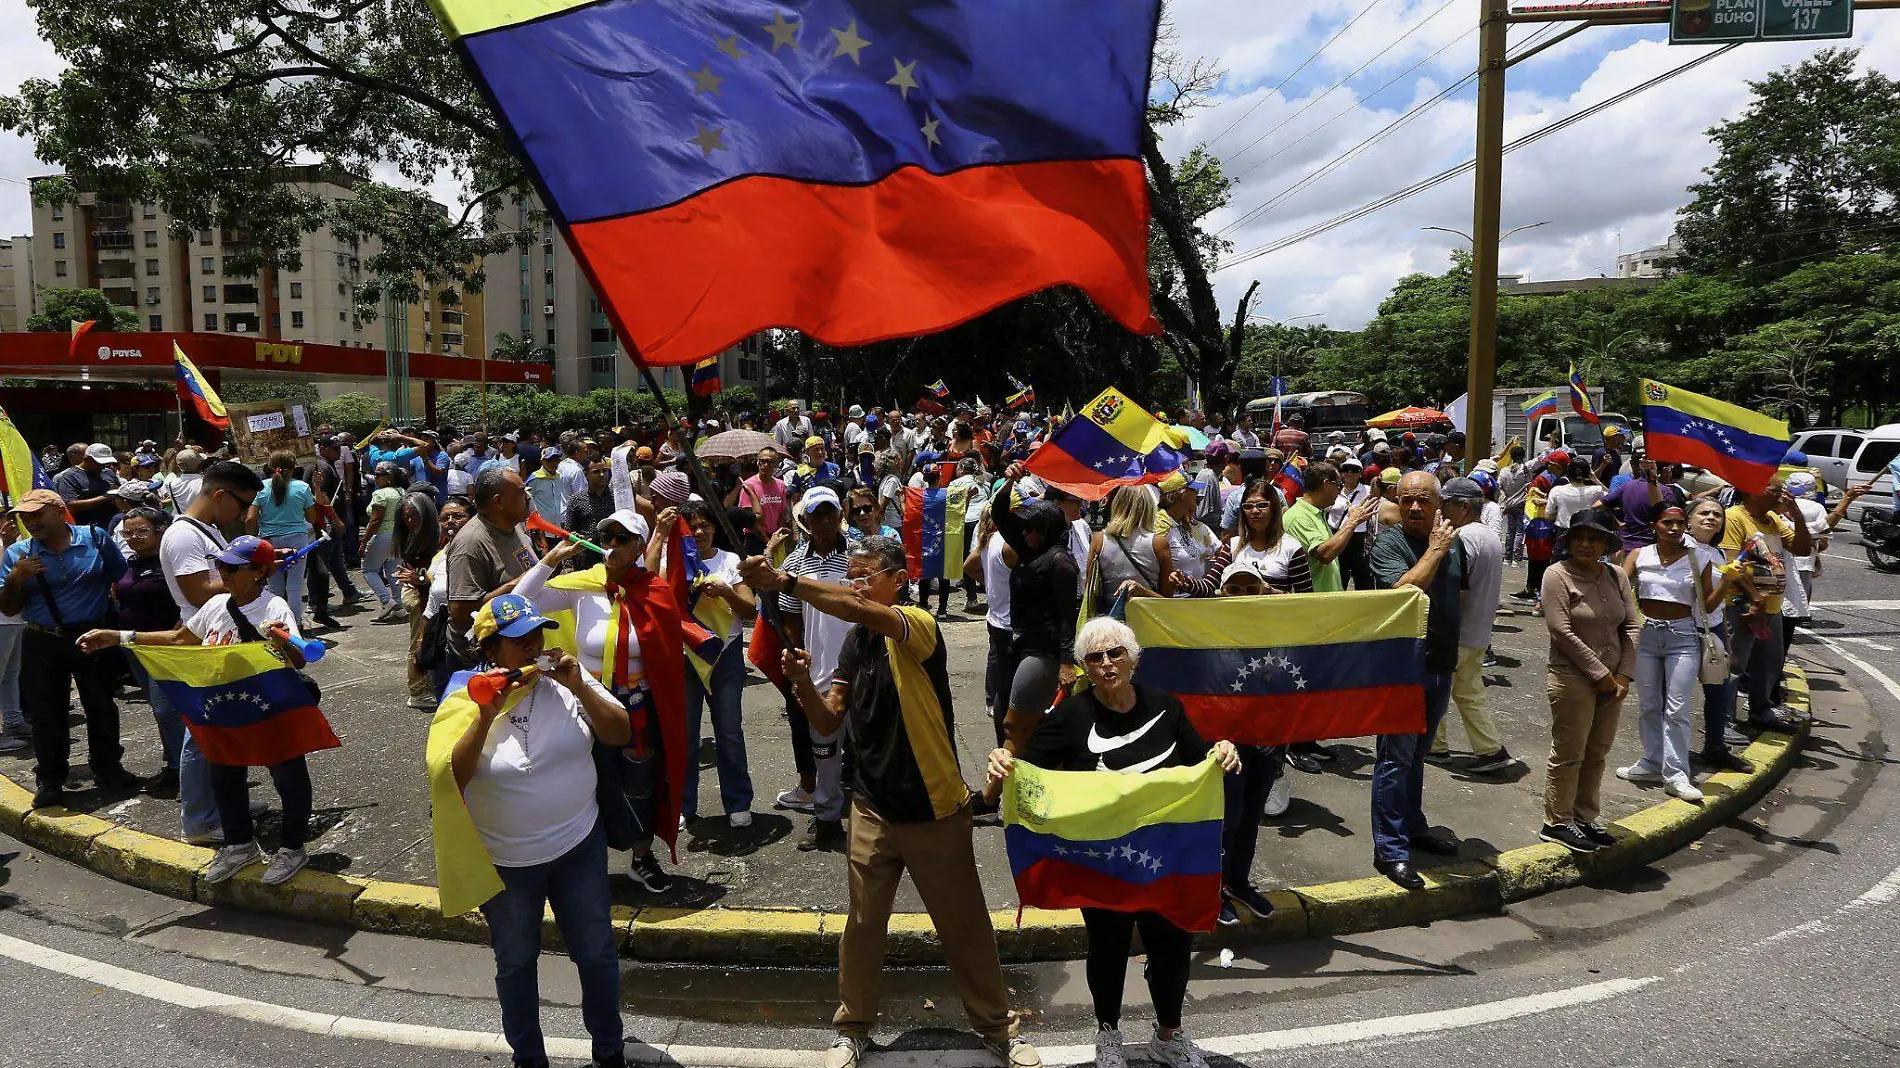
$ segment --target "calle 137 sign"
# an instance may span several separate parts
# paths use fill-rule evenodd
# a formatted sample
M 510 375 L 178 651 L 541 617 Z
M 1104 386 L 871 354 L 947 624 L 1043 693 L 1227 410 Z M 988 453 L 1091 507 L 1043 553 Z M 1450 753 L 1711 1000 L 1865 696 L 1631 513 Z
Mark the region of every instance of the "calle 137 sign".
M 1671 44 L 1725 43 L 1738 41 L 1835 39 L 1851 37 L 1853 25 L 1853 0 L 1673 0 L 1670 37 Z

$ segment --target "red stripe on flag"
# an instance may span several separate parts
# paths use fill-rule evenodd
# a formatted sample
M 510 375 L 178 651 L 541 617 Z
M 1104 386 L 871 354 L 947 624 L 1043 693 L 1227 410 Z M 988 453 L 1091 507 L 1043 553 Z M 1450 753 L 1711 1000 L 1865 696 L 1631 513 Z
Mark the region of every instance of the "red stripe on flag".
M 1150 473 L 1138 478 L 1123 478 L 1104 480 L 1101 473 L 1052 444 L 1045 444 L 1036 450 L 1026 466 L 1028 471 L 1044 481 L 1086 501 L 1100 500 L 1120 486 L 1158 483 L 1173 472 Z
M 1423 688 L 1413 684 L 1266 696 L 1234 696 L 1178 695 L 1193 724 L 1202 737 L 1227 739 L 1239 744 L 1270 745 L 1384 734 L 1418 734 L 1424 731 L 1425 711 Z
M 1151 308 L 1146 262 L 1148 208 L 1143 165 L 1136 159 L 977 166 L 938 176 L 910 166 L 870 185 L 822 185 L 769 176 L 743 177 L 651 213 L 573 224 L 571 234 L 603 297 L 619 309 L 645 364 L 683 366 L 768 327 L 790 327 L 833 345 L 856 345 L 943 330 L 1033 292 L 1061 284 L 1074 285 L 1130 330 L 1159 333 Z
M 912 582 L 920 581 L 922 576 L 923 548 L 923 514 L 925 490 L 917 487 L 907 487 L 904 492 L 901 535 L 905 550 L 908 576 Z
M 340 747 L 340 742 L 317 706 L 304 706 L 286 711 L 254 724 L 235 727 L 219 727 L 184 720 L 195 742 L 208 763 L 233 766 L 268 767 L 309 753 Z
M 1779 469 L 1776 463 L 1759 464 L 1742 461 L 1700 440 L 1651 430 L 1645 434 L 1645 449 L 1648 457 L 1660 463 L 1677 463 L 1702 467 L 1746 493 L 1759 493 L 1766 489 Z
M 1221 876 L 1217 873 L 1167 876 L 1139 885 L 1119 880 L 1084 866 L 1046 857 L 1014 875 L 1022 906 L 1055 910 L 1094 907 L 1124 912 L 1154 911 L 1188 931 L 1213 931 L 1219 912 Z

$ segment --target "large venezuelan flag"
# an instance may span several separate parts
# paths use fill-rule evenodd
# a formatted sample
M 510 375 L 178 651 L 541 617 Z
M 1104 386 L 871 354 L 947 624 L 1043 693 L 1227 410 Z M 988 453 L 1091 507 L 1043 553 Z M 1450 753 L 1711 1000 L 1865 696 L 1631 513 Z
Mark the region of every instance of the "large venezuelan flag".
M 262 642 L 214 646 L 132 646 L 132 652 L 182 716 L 197 746 L 209 763 L 238 766 L 270 766 L 309 753 L 337 747 L 341 744 L 312 698 L 309 687 Z
M 1052 909 L 1098 907 L 1122 911 L 1156 911 L 1187 931 L 1212 931 L 1220 909 L 1221 831 L 1224 802 L 1220 768 L 1211 755 L 1198 765 L 1143 773 L 1050 771 L 1017 761 L 1002 798 L 1006 847 L 1022 906 Z
M 911 488 L 905 490 L 901 532 L 911 581 L 942 578 L 954 584 L 963 578 L 963 562 L 969 550 L 964 540 L 969 491 L 964 488 Z
M 230 419 L 224 404 L 216 391 L 178 344 L 174 341 L 174 364 L 176 387 L 181 399 L 198 418 L 221 432 L 229 430 Z
M 1423 655 L 1428 600 L 1419 589 L 1407 589 L 1209 599 L 1130 599 L 1126 619 L 1142 645 L 1135 680 L 1177 695 L 1202 737 L 1259 745 L 1383 734 L 1420 733 L 1424 727 Z
M 852 345 L 943 329 L 1050 285 L 1076 285 L 1129 329 L 1156 334 L 1145 266 L 1148 206 L 1140 147 L 1158 0 L 432 0 L 621 331 L 650 365 L 687 365 L 772 325 L 797 328 L 829 344 Z
M 1085 500 L 1098 500 L 1118 486 L 1161 482 L 1185 463 L 1174 431 L 1112 386 L 1088 403 L 1078 417 L 1064 424 L 1044 445 L 1033 452 L 1026 466 L 1029 472 Z
M 1787 423 L 1740 407 L 1645 378 L 1641 384 L 1644 407 L 1645 451 L 1652 460 L 1701 466 L 1746 493 L 1757 493 L 1765 489 L 1776 475 L 1788 450 L 1790 435 Z

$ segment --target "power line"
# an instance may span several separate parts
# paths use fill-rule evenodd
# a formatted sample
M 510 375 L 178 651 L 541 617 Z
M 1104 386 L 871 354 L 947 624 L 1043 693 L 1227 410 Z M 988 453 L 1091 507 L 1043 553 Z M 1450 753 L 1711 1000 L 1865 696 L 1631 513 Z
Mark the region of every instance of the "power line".
M 1372 0 L 1369 4 L 1350 19 L 1318 48 L 1242 114 L 1206 144 L 1209 149 L 1216 143 L 1230 133 L 1265 102 L 1279 92 L 1298 74 L 1322 54 L 1348 30 L 1385 0 Z
M 1246 252 L 1217 268 L 1216 273 L 1288 248 L 1375 213 L 1385 208 L 1449 181 L 1476 168 L 1473 159 L 1369 203 Z M 1684 64 L 1569 115 L 1506 145 L 1503 151 L 1507 154 L 1532 144 L 1739 47 L 1739 41 L 1701 55 Z

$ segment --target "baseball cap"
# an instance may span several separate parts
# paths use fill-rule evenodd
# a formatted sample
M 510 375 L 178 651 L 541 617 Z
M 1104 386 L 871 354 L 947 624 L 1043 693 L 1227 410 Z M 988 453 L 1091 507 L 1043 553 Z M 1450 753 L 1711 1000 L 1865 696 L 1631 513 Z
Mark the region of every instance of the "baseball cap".
M 64 499 L 55 491 L 48 489 L 35 489 L 21 495 L 12 510 L 17 513 L 28 513 L 51 507 L 65 509 Z
M 1608 512 L 1599 507 L 1591 507 L 1578 512 L 1572 518 L 1565 536 L 1567 540 L 1572 537 L 1580 530 L 1592 530 L 1613 537 L 1618 537 L 1617 529 Z
M 1442 487 L 1442 496 L 1446 499 L 1473 500 L 1482 500 L 1484 495 L 1482 487 L 1471 478 L 1460 477 L 1448 480 Z
M 137 505 L 156 504 L 160 501 L 156 484 L 148 481 L 131 479 L 123 482 L 110 493 L 114 495 Z
M 1338 466 L 1343 469 L 1363 470 L 1363 463 L 1357 458 L 1349 455 L 1338 460 Z
M 1796 495 L 1811 494 L 1819 486 L 1815 477 L 1811 472 L 1802 471 L 1789 475 L 1784 481 L 1784 486 L 1789 493 Z
M 472 632 L 478 643 L 496 635 L 511 638 L 519 638 L 532 631 L 540 629 L 559 629 L 559 623 L 539 614 L 534 604 L 525 596 L 510 593 L 495 597 L 479 609 L 473 621 Z
M 1571 458 L 1569 453 L 1564 450 L 1554 450 L 1546 456 L 1546 463 L 1556 463 L 1567 466 Z
M 134 465 L 139 467 L 148 466 L 155 466 L 160 462 L 157 456 L 150 453 L 142 452 L 135 455 L 133 458 Z
M 269 541 L 252 535 L 242 535 L 231 540 L 225 548 L 209 557 L 219 563 L 238 567 L 250 565 L 266 566 L 274 564 L 276 560 L 275 549 Z
M 1381 469 L 1379 477 L 1382 484 L 1397 486 L 1405 473 L 1397 466 L 1391 466 Z
M 650 537 L 650 526 L 647 520 L 634 509 L 619 509 L 600 520 L 597 528 L 603 528 L 610 524 L 614 525 L 629 533 L 637 535 L 644 541 Z
M 819 486 L 806 492 L 801 499 L 799 506 L 800 513 L 808 516 L 819 508 L 827 505 L 842 512 L 841 503 L 836 492 L 829 487 Z
M 1266 571 L 1267 564 L 1264 560 L 1249 558 L 1229 564 L 1222 574 L 1222 587 L 1237 576 L 1252 576 L 1265 584 L 1271 584 L 1271 580 Z
M 654 453 L 651 447 L 645 446 L 641 446 L 636 449 L 634 454 L 637 462 L 644 462 L 654 460 Z
M 875 454 L 875 447 L 868 441 L 860 441 L 856 449 L 857 455 L 870 455 Z
M 110 446 L 103 443 L 93 443 L 88 446 L 85 452 L 87 458 L 103 464 L 109 464 L 116 462 L 116 455 Z
M 541 452 L 542 459 L 551 458 L 560 458 L 564 456 L 564 450 L 559 444 L 549 444 L 542 447 Z

